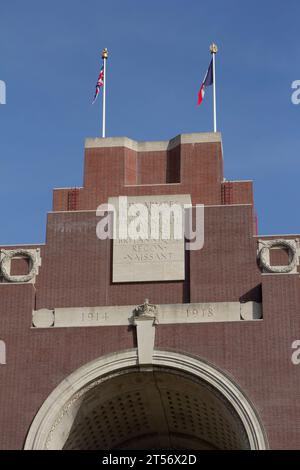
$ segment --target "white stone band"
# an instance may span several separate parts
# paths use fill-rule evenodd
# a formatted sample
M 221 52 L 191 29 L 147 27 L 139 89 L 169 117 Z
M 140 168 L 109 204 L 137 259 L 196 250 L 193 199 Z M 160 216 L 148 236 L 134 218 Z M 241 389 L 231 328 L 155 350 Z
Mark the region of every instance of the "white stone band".
M 158 324 L 179 324 L 202 323 L 225 322 L 231 321 L 260 320 L 262 317 L 262 304 L 252 301 L 244 303 L 234 302 L 198 303 L 182 304 L 161 304 L 156 306 L 157 310 L 156 317 Z M 33 312 L 32 321 L 33 327 L 39 328 L 60 327 L 87 327 L 110 326 L 124 326 L 133 324 L 134 314 L 137 306 L 131 305 L 123 306 L 76 307 L 72 308 L 56 308 L 52 310 L 42 309 Z
M 170 150 L 179 145 L 186 144 L 209 143 L 221 142 L 221 133 L 192 133 L 190 134 L 181 134 L 170 140 L 164 141 L 152 141 L 139 142 L 127 137 L 94 138 L 87 138 L 85 141 L 85 148 L 97 148 L 120 147 L 124 147 L 137 152 L 162 151 Z

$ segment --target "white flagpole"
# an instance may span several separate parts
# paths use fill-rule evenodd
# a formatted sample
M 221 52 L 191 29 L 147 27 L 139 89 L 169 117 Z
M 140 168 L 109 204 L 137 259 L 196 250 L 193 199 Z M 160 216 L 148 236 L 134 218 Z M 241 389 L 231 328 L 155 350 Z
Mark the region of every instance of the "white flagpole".
M 105 138 L 106 130 L 106 64 L 108 56 L 108 52 L 107 48 L 104 48 L 102 52 L 103 66 L 103 75 L 104 73 L 103 82 L 103 98 L 102 117 L 102 138 Z
M 218 51 L 217 45 L 213 43 L 210 47 L 210 51 L 213 57 L 213 112 L 214 128 L 214 132 L 217 132 L 217 126 L 216 107 L 216 75 L 215 58 L 216 54 Z

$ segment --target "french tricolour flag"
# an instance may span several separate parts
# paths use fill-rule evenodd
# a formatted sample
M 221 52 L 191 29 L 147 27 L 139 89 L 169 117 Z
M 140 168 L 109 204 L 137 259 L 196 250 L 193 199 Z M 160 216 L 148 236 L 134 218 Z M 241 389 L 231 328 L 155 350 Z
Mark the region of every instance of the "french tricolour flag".
M 201 104 L 205 94 L 205 89 L 207 86 L 211 86 L 213 83 L 213 58 L 210 63 L 209 67 L 207 71 L 204 79 L 201 85 L 200 89 L 198 93 L 198 105 L 200 105 Z

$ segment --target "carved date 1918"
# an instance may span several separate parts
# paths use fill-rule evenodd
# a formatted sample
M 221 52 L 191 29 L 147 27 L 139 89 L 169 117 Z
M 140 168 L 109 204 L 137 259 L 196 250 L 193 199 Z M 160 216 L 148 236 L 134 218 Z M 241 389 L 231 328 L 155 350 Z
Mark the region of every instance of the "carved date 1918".
M 212 305 L 206 305 L 208 306 L 203 306 L 195 308 L 188 308 L 187 311 L 187 318 L 195 319 L 200 318 L 209 318 L 214 316 L 214 310 Z

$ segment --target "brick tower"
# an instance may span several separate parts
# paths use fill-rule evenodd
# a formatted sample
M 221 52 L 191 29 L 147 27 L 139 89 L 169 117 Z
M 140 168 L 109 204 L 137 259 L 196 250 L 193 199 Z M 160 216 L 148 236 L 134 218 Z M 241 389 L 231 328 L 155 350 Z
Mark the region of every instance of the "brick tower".
M 2 349 L 0 423 L 5 432 L 0 433 L 0 449 L 264 449 L 269 448 L 300 449 L 300 410 L 297 402 L 300 386 L 297 350 L 300 324 L 299 315 L 299 235 L 261 237 L 256 234 L 252 181 L 224 181 L 221 135 L 217 133 L 182 134 L 167 142 L 137 142 L 127 138 L 86 139 L 85 147 L 84 182 L 81 188 L 54 189 L 53 211 L 48 214 L 45 244 L 1 247 L 0 302 L 0 336 Z M 96 212 L 98 205 L 118 200 L 125 195 L 131 202 L 172 201 L 191 202 L 192 206 L 204 205 L 204 244 L 199 249 L 187 250 L 184 244 L 134 243 L 122 245 L 108 238 L 100 240 L 96 234 L 99 217 Z

